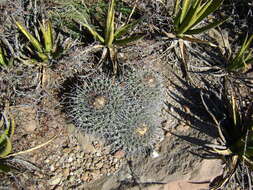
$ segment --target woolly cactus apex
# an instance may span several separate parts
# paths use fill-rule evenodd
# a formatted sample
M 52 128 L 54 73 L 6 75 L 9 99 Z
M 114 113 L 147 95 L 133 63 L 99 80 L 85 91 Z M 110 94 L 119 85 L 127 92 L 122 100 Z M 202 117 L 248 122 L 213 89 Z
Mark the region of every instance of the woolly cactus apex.
M 161 80 L 157 74 L 153 72 L 143 71 L 129 71 L 121 77 L 114 80 L 103 74 L 97 74 L 83 80 L 81 85 L 78 85 L 72 92 L 67 95 L 70 101 L 68 106 L 70 116 L 77 127 L 87 133 L 103 139 L 106 143 L 106 144 L 111 146 L 111 151 L 113 152 L 120 149 L 129 154 L 140 152 L 141 153 L 145 152 L 151 149 L 162 136 L 161 130 L 159 126 L 161 122 L 161 110 L 163 102 L 162 99 L 164 97 L 163 88 L 161 84 Z

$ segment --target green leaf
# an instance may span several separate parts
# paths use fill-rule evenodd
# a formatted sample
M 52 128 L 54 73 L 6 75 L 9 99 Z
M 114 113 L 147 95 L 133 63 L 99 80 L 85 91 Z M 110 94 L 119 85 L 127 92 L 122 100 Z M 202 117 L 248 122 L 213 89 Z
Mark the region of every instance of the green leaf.
M 45 46 L 45 50 L 47 53 L 51 53 L 53 49 L 53 38 L 52 23 L 48 20 L 49 21 L 44 21 L 43 19 L 42 24 L 40 22 L 40 28 L 43 35 L 44 42 Z
M 116 30 L 114 36 L 115 39 L 118 39 L 122 36 L 126 34 L 129 30 L 130 29 L 132 28 L 142 20 L 143 19 L 140 19 L 136 20 L 128 24 L 124 25 L 123 25 Z
M 175 31 L 178 31 L 180 24 L 180 17 L 181 9 L 175 17 L 174 20 L 174 25 Z
M 249 63 L 253 57 L 253 48 L 252 50 L 248 52 L 246 58 L 245 56 L 245 61 L 248 65 L 248 61 Z
M 216 27 L 225 22 L 228 18 L 226 18 L 226 19 L 218 21 L 219 20 L 212 22 L 214 23 L 211 23 L 201 28 L 193 29 L 185 32 L 184 34 L 192 35 L 197 34 L 199 34 L 206 31 Z
M 10 138 L 12 138 L 15 131 L 15 125 L 16 127 L 15 122 L 15 121 L 13 117 L 11 115 L 10 118 L 10 122 L 8 122 L 8 125 L 6 129 L 6 135 Z
M 111 0 L 108 11 L 107 16 L 106 24 L 105 37 L 105 45 L 108 45 L 106 46 L 111 47 L 112 44 L 114 40 L 114 26 L 115 22 L 114 24 L 115 14 L 115 0 Z
M 40 58 L 44 61 L 47 61 L 48 60 L 48 56 L 45 54 L 40 52 L 36 52 Z
M 0 137 L 0 145 L 3 144 L 4 144 L 5 138 L 6 138 L 6 134 L 4 133 L 2 133 Z M 1 147 L 2 146 L 0 146 L 0 147 Z
M 248 36 L 246 36 L 246 37 L 243 44 L 240 49 L 238 53 L 236 55 L 234 59 L 230 60 L 230 62 L 227 67 L 228 72 L 229 71 L 233 71 L 238 69 L 242 69 L 245 68 L 245 64 L 250 61 L 252 61 L 252 58 L 248 58 L 252 56 L 251 55 L 252 51 L 251 50 L 247 56 L 246 55 L 246 60 L 244 59 L 244 55 L 252 42 L 253 38 L 253 33 L 248 39 Z
M 15 21 L 16 24 L 19 29 L 27 38 L 32 44 L 36 49 L 37 51 L 42 53 L 43 51 L 43 49 L 41 45 L 38 40 L 29 33 L 26 28 L 22 26 L 19 22 Z
M 244 55 L 246 51 L 249 47 L 253 39 L 253 34 L 248 40 L 248 36 L 246 36 L 246 37 L 243 44 L 240 49 L 239 51 L 234 59 L 235 61 L 233 62 L 237 62 L 238 60 L 242 60 L 243 56 Z
M 253 64 L 253 57 L 247 60 L 247 64 Z
M 176 16 L 178 14 L 180 10 L 179 11 L 180 0 L 175 0 L 173 11 L 173 15 Z
M 182 0 L 183 8 L 182 6 L 182 11 L 180 15 L 180 23 L 182 23 L 185 18 L 186 15 L 189 9 L 190 5 L 192 2 L 192 0 L 184 0 L 183 2 Z
M 237 110 L 238 112 L 236 104 L 235 98 L 232 94 L 231 101 L 232 114 L 233 122 L 234 126 L 240 126 L 239 123 L 239 122 L 238 119 L 239 121 Z
M 4 162 L 0 160 L 0 166 L 0 172 L 6 173 L 11 171 L 11 167 L 7 165 L 6 165 L 3 163 L 1 163 L 2 162 Z
M 7 66 L 8 65 L 6 59 L 6 57 L 5 57 L 3 49 L 2 49 L 0 45 L 0 65 L 5 66 Z
M 246 37 L 242 47 L 239 54 L 241 56 L 244 52 L 245 54 L 245 52 L 250 46 L 253 40 L 253 33 L 249 38 L 248 40 L 248 36 Z
M 201 7 L 198 11 L 198 16 L 199 14 L 198 18 L 192 26 L 193 27 L 197 25 L 199 23 L 206 18 L 207 18 L 207 16 L 215 11 L 222 5 L 223 1 L 224 0 L 209 0 L 211 1 L 207 1 L 205 5 L 204 3 L 204 7 Z
M 92 28 L 90 25 L 83 23 L 81 23 L 82 25 L 83 26 L 92 34 L 94 38 L 98 40 L 102 43 L 104 44 L 105 42 L 104 38 L 101 36 L 93 29 Z
M 190 10 L 189 10 L 187 15 L 183 21 L 180 25 L 178 29 L 178 31 L 176 31 L 177 35 L 179 35 L 179 36 L 183 34 L 189 29 L 190 29 L 195 22 L 196 21 L 197 13 L 198 13 L 197 11 L 200 6 L 201 1 L 197 1 L 197 3 L 195 7 L 193 6 L 191 6 Z
M 4 117 L 2 117 L 0 121 L 0 131 L 1 129 L 4 125 Z
M 186 34 L 198 34 L 205 31 L 215 27 L 223 23 L 226 19 L 225 19 L 221 21 L 216 21 L 208 25 L 201 28 L 195 29 L 193 29 L 194 27 L 206 18 L 210 14 L 218 9 L 222 4 L 223 0 L 214 0 L 206 1 L 202 4 L 202 0 L 196 0 L 192 1 L 188 0 L 183 0 L 185 1 L 181 1 L 182 8 L 174 19 L 174 23 L 175 31 L 176 35 L 181 38 L 182 37 Z
M 192 2 L 192 6 L 194 9 L 198 7 L 198 6 L 202 4 L 202 0 L 193 0 Z
M 31 43 L 36 50 L 35 52 L 37 53 L 40 58 L 44 61 L 48 60 L 48 56 L 44 54 L 42 45 L 40 43 L 36 38 L 32 36 L 33 35 L 29 33 L 26 28 L 22 26 L 19 22 L 15 21 L 16 24 L 19 29 L 27 38 Z
M 2 118 L 0 122 L 0 130 L 3 131 L 3 132 L 0 137 L 0 158 L 2 158 L 6 156 L 11 152 L 12 148 L 10 137 L 11 139 L 14 133 L 15 127 L 15 122 L 13 118 L 11 116 L 10 119 L 10 123 L 8 120 L 5 113 L 3 113 L 2 116 Z
M 8 136 L 4 133 L 0 136 L 0 158 L 4 158 L 5 157 L 9 154 L 11 153 L 12 149 L 12 144 Z

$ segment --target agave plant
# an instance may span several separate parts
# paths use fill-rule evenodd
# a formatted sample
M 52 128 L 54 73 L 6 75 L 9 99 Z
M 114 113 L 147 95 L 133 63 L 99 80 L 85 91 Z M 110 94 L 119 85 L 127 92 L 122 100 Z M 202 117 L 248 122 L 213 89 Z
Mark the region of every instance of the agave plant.
M 0 118 L 0 172 L 5 172 L 3 173 L 9 172 L 15 169 L 16 168 L 8 163 L 9 160 L 8 159 L 12 158 L 18 155 L 24 154 L 35 150 L 44 146 L 48 144 L 53 140 L 56 138 L 54 137 L 52 138 L 46 142 L 29 149 L 24 151 L 22 151 L 15 153 L 11 153 L 12 151 L 12 138 L 15 130 L 15 126 L 16 126 L 14 118 L 9 114 L 6 114 L 6 112 L 2 112 Z M 22 163 L 24 163 L 28 165 L 31 165 L 32 164 L 24 160 L 22 160 Z M 15 161 L 15 159 L 12 159 L 12 161 Z M 20 159 L 16 159 L 17 161 Z
M 15 122 L 13 118 L 12 119 L 11 117 L 9 121 L 5 113 L 3 113 L 0 122 L 1 135 L 0 142 L 0 158 L 2 158 L 6 156 L 11 152 L 12 148 L 12 146 L 11 139 L 14 133 L 15 127 Z
M 206 25 L 205 26 L 197 27 L 204 19 L 207 19 L 208 15 L 212 13 L 218 9 L 222 4 L 224 0 L 211 0 L 207 1 L 199 0 L 181 0 L 179 3 L 179 0 L 176 0 L 174 12 L 176 15 L 174 18 L 174 32 L 177 37 L 182 38 L 183 38 L 188 35 L 200 34 L 210 29 L 214 28 L 223 23 L 226 19 L 213 21 L 213 22 Z
M 7 54 L 7 52 L 4 45 L 1 43 L 0 44 L 0 67 L 5 68 L 13 64 L 13 59 L 14 61 L 13 57 L 11 57 L 9 58 Z
M 199 39 L 192 36 L 193 35 L 200 34 L 208 30 L 216 27 L 225 22 L 228 18 L 221 20 L 217 20 L 203 26 L 199 26 L 204 20 L 208 20 L 208 16 L 222 6 L 223 0 L 211 0 L 207 1 L 199 0 L 176 0 L 174 7 L 174 29 L 172 33 L 168 33 L 165 31 L 163 31 L 165 35 L 169 38 L 175 39 L 179 38 L 178 43 L 179 43 L 180 55 L 182 59 L 182 70 L 184 78 L 189 79 L 187 72 L 187 57 L 186 53 L 187 49 L 186 48 L 185 41 L 195 42 L 200 43 L 204 43 L 212 46 L 216 45 L 208 41 Z
M 8 64 L 8 62 L 5 55 L 4 51 L 0 45 L 0 63 L 1 67 L 6 67 Z
M 206 146 L 210 147 L 213 152 L 228 158 L 229 162 L 228 166 L 229 170 L 227 174 L 219 181 L 218 186 L 217 183 L 213 189 L 218 189 L 227 183 L 232 176 L 235 172 L 240 163 L 245 163 L 249 169 L 253 170 L 253 118 L 249 115 L 253 113 L 248 112 L 248 114 L 244 115 L 239 111 L 236 101 L 232 94 L 231 100 L 226 103 L 226 111 L 218 120 L 218 113 L 213 113 L 208 107 L 203 94 L 201 94 L 202 101 L 206 109 L 213 119 L 218 129 L 219 134 L 219 138 L 218 140 L 219 144 L 209 144 Z M 249 110 L 253 108 L 252 106 Z
M 53 29 L 51 21 L 43 19 L 42 22 L 39 22 L 39 29 L 37 28 L 36 27 L 34 31 L 35 35 L 34 37 L 20 22 L 16 21 L 15 22 L 16 25 L 23 35 L 28 39 L 32 46 L 26 46 L 26 47 L 32 56 L 32 57 L 26 56 L 28 55 L 23 55 L 21 56 L 21 60 L 28 64 L 32 64 L 40 62 L 44 63 L 49 61 L 50 59 L 55 58 L 56 58 L 64 52 L 64 48 L 59 45 L 57 40 L 54 40 Z M 42 34 L 42 36 L 39 35 L 39 30 Z
M 14 133 L 15 127 L 15 122 L 13 118 L 11 116 L 9 120 L 4 112 L 1 116 L 0 121 L 0 130 L 1 134 L 0 138 L 0 171 L 7 172 L 11 169 L 3 163 L 1 161 L 3 159 L 8 155 L 11 153 L 12 149 L 12 144 L 11 140 Z
M 228 72 L 241 71 L 246 71 L 249 65 L 252 64 L 253 64 L 253 49 L 250 50 L 250 46 L 253 40 L 253 33 L 250 37 L 246 36 L 246 37 L 243 44 L 240 49 L 236 54 L 235 57 L 233 57 L 231 51 L 230 53 L 230 57 L 228 61 L 227 67 L 226 68 Z
M 104 35 L 100 34 L 93 28 L 90 24 L 82 22 L 81 25 L 89 31 L 93 36 L 93 37 L 101 43 L 101 48 L 103 48 L 103 52 L 100 61 L 100 63 L 104 62 L 107 58 L 108 56 L 113 64 L 113 68 L 115 74 L 117 70 L 117 51 L 115 47 L 116 46 L 121 46 L 137 40 L 142 38 L 144 36 L 140 35 L 132 35 L 129 37 L 125 37 L 124 39 L 124 35 L 128 33 L 128 31 L 134 27 L 140 20 L 133 21 L 132 23 L 126 23 L 121 26 L 120 27 L 115 29 L 115 0 L 111 0 L 108 9 L 106 22 L 103 31 L 104 29 Z

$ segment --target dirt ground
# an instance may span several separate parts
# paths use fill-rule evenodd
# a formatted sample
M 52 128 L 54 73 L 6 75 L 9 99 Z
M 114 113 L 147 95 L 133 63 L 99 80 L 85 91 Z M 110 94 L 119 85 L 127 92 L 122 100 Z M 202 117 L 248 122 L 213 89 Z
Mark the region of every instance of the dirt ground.
M 177 50 L 173 50 L 174 41 L 164 39 L 156 30 L 156 26 L 163 28 L 170 19 L 164 16 L 164 6 L 171 10 L 173 1 L 147 1 L 143 0 L 138 2 L 137 12 L 149 18 L 143 25 L 138 26 L 137 31 L 142 28 L 145 34 L 145 38 L 119 50 L 119 60 L 125 65 L 139 69 L 151 69 L 160 74 L 166 93 L 162 113 L 163 120 L 159 126 L 163 131 L 163 138 L 149 155 L 127 157 L 124 151 L 118 150 L 112 154 L 109 147 L 104 145 L 104 141 L 79 131 L 71 121 L 64 108 L 63 99 L 63 94 L 69 86 L 77 77 L 93 70 L 97 59 L 96 51 L 87 51 L 95 44 L 84 42 L 85 38 L 76 39 L 69 37 L 71 47 L 64 57 L 54 62 L 49 66 L 31 66 L 20 63 L 16 63 L 7 70 L 0 69 L 0 112 L 8 105 L 9 111 L 16 121 L 16 128 L 13 140 L 13 153 L 23 151 L 44 143 L 53 138 L 52 142 L 45 146 L 25 154 L 10 158 L 9 163 L 15 165 L 18 171 L 6 174 L 0 174 L 0 189 L 56 189 L 125 190 L 145 189 L 150 190 L 171 189 L 186 190 L 208 189 L 211 181 L 223 172 L 224 163 L 217 157 L 208 155 L 204 145 L 215 142 L 218 135 L 217 131 L 210 117 L 203 106 L 200 96 L 200 92 L 211 93 L 215 92 L 219 93 L 222 88 L 222 77 L 211 71 L 206 72 L 202 69 L 207 69 L 215 64 L 212 60 L 220 61 L 216 50 L 205 45 L 191 44 L 189 50 L 189 72 L 192 82 L 188 83 L 183 79 Z M 0 1 L 0 38 L 11 39 L 19 32 L 12 24 L 10 16 L 24 20 L 29 18 L 30 12 L 29 6 L 35 6 L 31 1 L 16 0 L 12 2 L 6 1 Z M 227 10 L 231 9 L 235 10 L 236 23 L 245 25 L 231 27 L 231 21 L 220 29 L 231 38 L 237 38 L 242 31 L 246 29 L 252 32 L 252 24 L 248 24 L 249 16 L 245 16 L 242 12 L 246 12 L 246 7 L 236 11 L 233 4 L 226 3 Z M 241 80 L 233 79 L 237 90 L 236 94 L 245 108 L 252 103 L 253 91 L 252 86 L 246 85 Z M 50 12 L 61 6 L 60 0 L 55 2 L 50 0 L 43 2 L 41 7 Z M 213 30 L 201 37 L 206 39 L 222 37 L 220 35 L 216 36 L 218 30 Z M 67 31 L 64 27 L 55 31 L 66 35 Z M 253 9 L 253 5 L 249 3 L 248 12 Z M 232 188 L 237 187 L 236 183 L 232 181 Z M 225 7 L 221 12 L 228 15 Z M 249 72 L 247 77 L 253 77 L 252 72 Z M 90 6 L 95 1 L 87 1 Z M 131 5 L 130 1 L 124 1 L 127 5 Z M 234 43 L 233 47 L 238 48 L 238 44 Z M 12 40 L 11 45 L 16 45 Z M 214 16 L 220 17 L 220 13 Z M 214 99 L 209 100 L 217 103 Z M 248 81 L 253 82 L 252 78 Z

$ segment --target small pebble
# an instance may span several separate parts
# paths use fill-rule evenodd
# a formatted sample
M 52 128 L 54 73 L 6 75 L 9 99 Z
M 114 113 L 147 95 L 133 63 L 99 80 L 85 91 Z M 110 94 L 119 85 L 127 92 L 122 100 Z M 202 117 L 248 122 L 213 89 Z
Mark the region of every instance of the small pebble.
M 65 168 L 63 171 L 63 175 L 66 179 L 68 177 L 70 173 L 70 169 L 69 168 Z
M 100 167 L 101 169 L 104 163 L 100 161 L 100 163 L 99 161 L 96 165 L 96 168 L 100 169 Z
M 69 163 L 73 162 L 74 158 L 73 160 L 73 157 L 69 157 L 68 160 Z
M 156 158 L 159 157 L 159 153 L 155 151 L 153 151 L 151 155 L 152 158 Z
M 89 176 L 88 172 L 86 172 L 82 175 L 81 179 L 86 182 L 87 182 L 90 177 Z
M 60 174 L 59 176 L 55 176 L 49 180 L 49 185 L 58 185 L 61 181 L 62 177 Z
M 50 170 L 51 172 L 55 171 L 55 166 L 53 165 L 50 166 Z
M 113 156 L 116 158 L 123 158 L 125 156 L 125 152 L 122 150 L 117 150 L 119 151 L 115 152 Z

